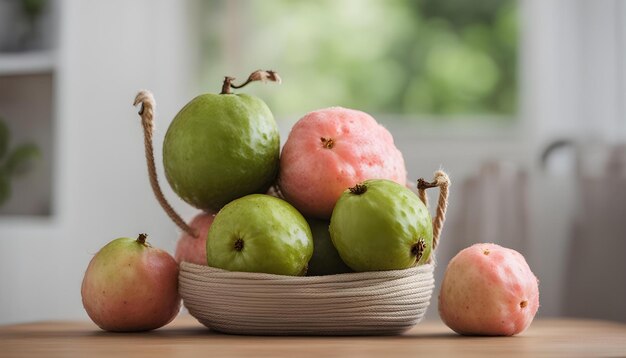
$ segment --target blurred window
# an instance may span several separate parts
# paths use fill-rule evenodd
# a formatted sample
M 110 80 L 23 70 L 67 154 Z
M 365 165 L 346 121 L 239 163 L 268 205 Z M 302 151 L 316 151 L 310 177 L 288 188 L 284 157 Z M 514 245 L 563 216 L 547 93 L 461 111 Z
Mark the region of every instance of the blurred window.
M 218 90 L 220 77 L 225 74 L 236 75 L 243 79 L 250 71 L 260 68 L 277 70 L 285 80 L 280 89 L 258 86 L 248 91 L 262 96 L 278 118 L 299 115 L 314 109 L 337 105 L 360 109 L 376 115 L 392 115 L 399 118 L 435 118 L 439 120 L 465 119 L 474 117 L 506 121 L 515 120 L 518 103 L 518 24 L 517 1 L 513 0 L 394 0 L 390 1 L 376 0 L 308 1 L 276 0 L 268 1 L 224 0 L 203 3 L 202 16 L 204 70 L 202 84 L 206 90 Z

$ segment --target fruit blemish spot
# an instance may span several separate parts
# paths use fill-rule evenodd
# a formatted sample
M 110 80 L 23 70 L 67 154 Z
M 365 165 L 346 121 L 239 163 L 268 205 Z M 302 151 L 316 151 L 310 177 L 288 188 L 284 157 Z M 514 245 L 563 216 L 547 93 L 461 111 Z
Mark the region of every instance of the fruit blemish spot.
M 527 307 L 528 303 L 528 301 L 524 300 L 520 302 L 520 308 L 524 308 Z
M 484 249 L 483 252 L 484 255 L 489 255 L 490 253 L 489 249 Z

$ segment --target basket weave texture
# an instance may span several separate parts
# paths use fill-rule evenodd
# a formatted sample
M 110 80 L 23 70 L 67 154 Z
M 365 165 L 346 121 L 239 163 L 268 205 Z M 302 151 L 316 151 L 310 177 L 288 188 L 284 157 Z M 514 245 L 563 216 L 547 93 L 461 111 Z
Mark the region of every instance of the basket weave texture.
M 433 263 L 402 270 L 350 273 L 326 276 L 296 277 L 257 273 L 234 272 L 183 262 L 179 273 L 179 289 L 185 306 L 193 317 L 209 328 L 226 333 L 256 335 L 388 335 L 401 333 L 412 327 L 422 319 L 429 305 L 434 286 Z
M 419 199 L 428 207 L 426 189 L 436 187 L 440 190 L 436 214 L 433 220 L 433 250 L 428 264 L 400 270 L 365 272 L 324 276 L 296 277 L 257 273 L 235 272 L 183 262 L 180 267 L 179 280 L 179 291 L 189 312 L 205 326 L 218 331 L 234 334 L 263 335 L 388 335 L 401 333 L 412 327 L 422 319 L 429 305 L 434 286 L 434 254 L 445 219 L 449 183 L 449 176 L 440 170 L 435 172 L 434 181 L 428 182 L 419 178 L 417 185 Z

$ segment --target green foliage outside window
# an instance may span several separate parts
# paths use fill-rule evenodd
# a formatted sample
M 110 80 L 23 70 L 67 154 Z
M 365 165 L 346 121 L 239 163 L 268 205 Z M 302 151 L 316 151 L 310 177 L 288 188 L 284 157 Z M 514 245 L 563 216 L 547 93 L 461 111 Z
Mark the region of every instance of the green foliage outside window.
M 14 177 L 25 174 L 31 168 L 30 164 L 37 158 L 41 156 L 39 149 L 34 143 L 26 143 L 20 144 L 12 148 L 9 146 L 10 142 L 10 131 L 3 118 L 0 116 L 0 208 L 11 198 L 11 184 Z
M 516 113 L 518 88 L 517 83 L 518 27 L 516 0 L 386 0 L 333 0 L 311 1 L 278 0 L 264 1 L 230 1 L 213 2 L 204 5 L 203 17 L 205 73 L 202 79 L 208 90 L 218 90 L 215 83 L 224 74 L 237 74 L 242 79 L 255 68 L 277 69 L 285 81 L 280 89 L 267 86 L 252 90 L 263 97 L 278 117 L 299 115 L 313 109 L 337 105 L 361 109 L 374 114 L 394 114 L 409 117 L 461 118 L 468 115 L 512 119 Z

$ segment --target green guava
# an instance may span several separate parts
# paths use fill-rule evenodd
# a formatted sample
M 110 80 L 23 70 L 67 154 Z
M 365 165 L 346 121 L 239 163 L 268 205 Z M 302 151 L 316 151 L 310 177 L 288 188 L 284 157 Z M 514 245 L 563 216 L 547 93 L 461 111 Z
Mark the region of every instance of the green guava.
M 431 255 L 433 235 L 431 217 L 425 205 L 411 190 L 390 180 L 372 179 L 363 182 L 345 191 L 337 202 L 332 214 L 330 226 L 330 234 L 333 242 L 343 261 L 355 271 L 372 271 L 402 269 L 426 263 Z
M 307 265 L 313 253 L 313 241 L 310 228 L 306 220 L 295 208 L 285 201 L 268 195 L 253 194 L 230 202 L 219 211 L 209 229 L 207 239 L 207 262 L 209 266 L 231 271 L 254 272 L 296 276 L 305 274 L 307 270 Z
M 280 142 L 278 128 L 271 112 L 265 103 L 258 98 L 245 94 L 204 94 L 196 97 L 183 107 L 170 124 L 166 134 L 163 146 L 163 159 L 166 177 L 173 190 L 186 202 L 200 209 L 216 211 L 234 199 L 253 193 L 264 193 L 276 179 L 279 164 Z
M 311 229 L 314 245 L 313 254 L 308 264 L 307 276 L 318 276 L 354 272 L 342 260 L 332 242 L 329 231 L 329 220 L 307 219 Z

